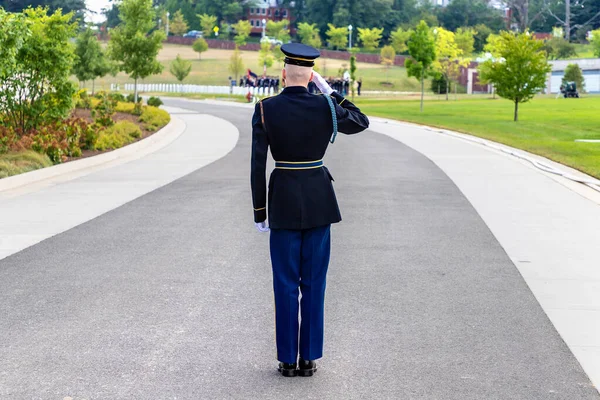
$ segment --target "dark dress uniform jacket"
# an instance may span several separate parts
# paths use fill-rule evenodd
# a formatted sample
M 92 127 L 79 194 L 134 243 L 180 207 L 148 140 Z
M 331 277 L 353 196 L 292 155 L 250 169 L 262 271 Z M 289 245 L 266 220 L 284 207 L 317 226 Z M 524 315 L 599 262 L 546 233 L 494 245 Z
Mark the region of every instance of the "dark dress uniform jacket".
M 332 184 L 333 178 L 326 167 L 307 169 L 274 169 L 269 180 L 268 201 L 267 208 L 266 165 L 269 145 L 274 161 L 297 163 L 322 160 L 329 145 L 333 130 L 333 121 L 331 109 L 324 95 L 313 95 L 304 87 L 286 87 L 281 94 L 263 100 L 264 124 L 262 120 L 260 104 L 256 105 L 252 122 L 253 130 L 252 137 L 251 182 L 255 222 L 266 221 L 268 209 L 269 224 L 272 229 L 302 230 L 322 226 L 341 221 L 341 216 Z M 338 131 L 347 134 L 359 133 L 369 127 L 369 120 L 356 106 L 334 91 L 331 96 L 335 104 L 338 123 Z

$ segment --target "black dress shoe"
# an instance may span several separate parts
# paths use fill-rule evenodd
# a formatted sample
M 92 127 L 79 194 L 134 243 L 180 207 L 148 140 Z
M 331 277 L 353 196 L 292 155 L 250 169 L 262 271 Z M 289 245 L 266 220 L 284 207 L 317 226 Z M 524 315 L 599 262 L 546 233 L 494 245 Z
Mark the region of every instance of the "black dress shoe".
M 297 371 L 296 367 L 297 367 L 296 363 L 292 363 L 292 364 L 280 362 L 279 364 L 278 371 L 285 377 L 294 377 L 297 375 Z
M 308 377 L 313 376 L 316 371 L 317 371 L 317 367 L 315 361 L 306 360 L 300 359 L 299 362 L 298 371 L 298 375 L 304 377 Z

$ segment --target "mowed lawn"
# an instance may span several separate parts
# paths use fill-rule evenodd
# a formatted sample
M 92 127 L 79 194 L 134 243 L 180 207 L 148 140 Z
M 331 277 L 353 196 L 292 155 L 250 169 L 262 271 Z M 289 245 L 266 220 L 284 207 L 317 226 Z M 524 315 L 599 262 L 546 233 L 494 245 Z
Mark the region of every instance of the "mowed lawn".
M 144 78 L 142 83 L 177 83 L 176 79 L 169 71 L 170 64 L 178 54 L 183 58 L 192 61 L 192 69 L 190 74 L 183 83 L 191 84 L 228 86 L 229 68 L 229 61 L 233 51 L 211 49 L 201 55 L 201 61 L 191 47 L 165 44 L 158 57 L 164 67 L 163 73 Z M 412 92 L 420 91 L 419 82 L 413 78 L 408 78 L 405 68 L 393 67 L 388 70 L 382 66 L 377 64 L 358 63 L 356 76 L 363 79 L 363 90 L 370 91 L 379 91 Z M 328 59 L 319 59 L 317 67 L 322 76 L 339 76 L 340 68 L 349 68 L 349 61 Z M 96 81 L 96 89 L 110 90 L 110 83 L 116 83 L 121 84 L 134 82 L 126 74 L 120 73 L 114 77 L 109 75 Z M 246 69 L 250 69 L 260 76 L 263 71 L 263 66 L 259 64 L 258 52 L 242 51 L 242 58 Z M 275 62 L 273 66 L 266 71 L 269 76 L 281 76 L 282 63 Z M 91 89 L 92 83 L 87 81 L 86 86 Z
M 520 106 L 519 122 L 513 122 L 513 103 L 502 99 L 463 99 L 456 101 L 426 101 L 423 114 L 419 110 L 419 102 L 411 100 L 402 101 L 361 99 L 356 102 L 367 115 L 376 116 L 440 127 L 470 134 L 501 143 L 543 156 L 577 169 L 600 179 L 600 143 L 587 143 L 575 142 L 576 139 L 600 139 L 600 97 L 589 97 L 574 99 L 540 97 Z

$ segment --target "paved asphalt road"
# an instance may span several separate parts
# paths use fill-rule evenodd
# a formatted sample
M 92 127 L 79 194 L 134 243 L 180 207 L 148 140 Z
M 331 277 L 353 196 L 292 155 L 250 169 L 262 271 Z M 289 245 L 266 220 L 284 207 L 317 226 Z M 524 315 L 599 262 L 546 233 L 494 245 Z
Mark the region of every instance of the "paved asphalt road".
M 333 228 L 333 258 L 328 279 L 325 354 L 316 377 L 287 379 L 276 374 L 271 273 L 268 256 L 268 237 L 254 231 L 249 190 L 250 110 L 168 101 L 169 105 L 194 109 L 230 120 L 241 130 L 238 146 L 225 158 L 89 222 L 0 261 L 0 399 L 212 399 L 478 399 L 600 399 L 596 391 L 539 306 L 516 269 L 477 213 L 455 186 L 433 163 L 418 153 L 385 136 L 368 132 L 352 137 L 340 136 L 325 160 L 333 175 L 344 221 Z

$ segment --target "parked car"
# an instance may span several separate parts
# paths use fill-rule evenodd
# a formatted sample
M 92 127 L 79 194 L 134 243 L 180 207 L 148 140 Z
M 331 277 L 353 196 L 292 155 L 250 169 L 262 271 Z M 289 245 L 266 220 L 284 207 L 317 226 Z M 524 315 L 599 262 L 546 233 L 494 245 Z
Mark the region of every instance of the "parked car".
M 192 30 L 187 33 L 183 35 L 183 37 L 200 38 L 204 37 L 203 36 L 203 32 L 201 31 Z
M 279 45 L 279 46 L 283 45 L 283 43 L 282 41 L 271 37 L 265 36 L 261 38 L 260 42 L 263 43 L 269 43 L 272 45 Z

